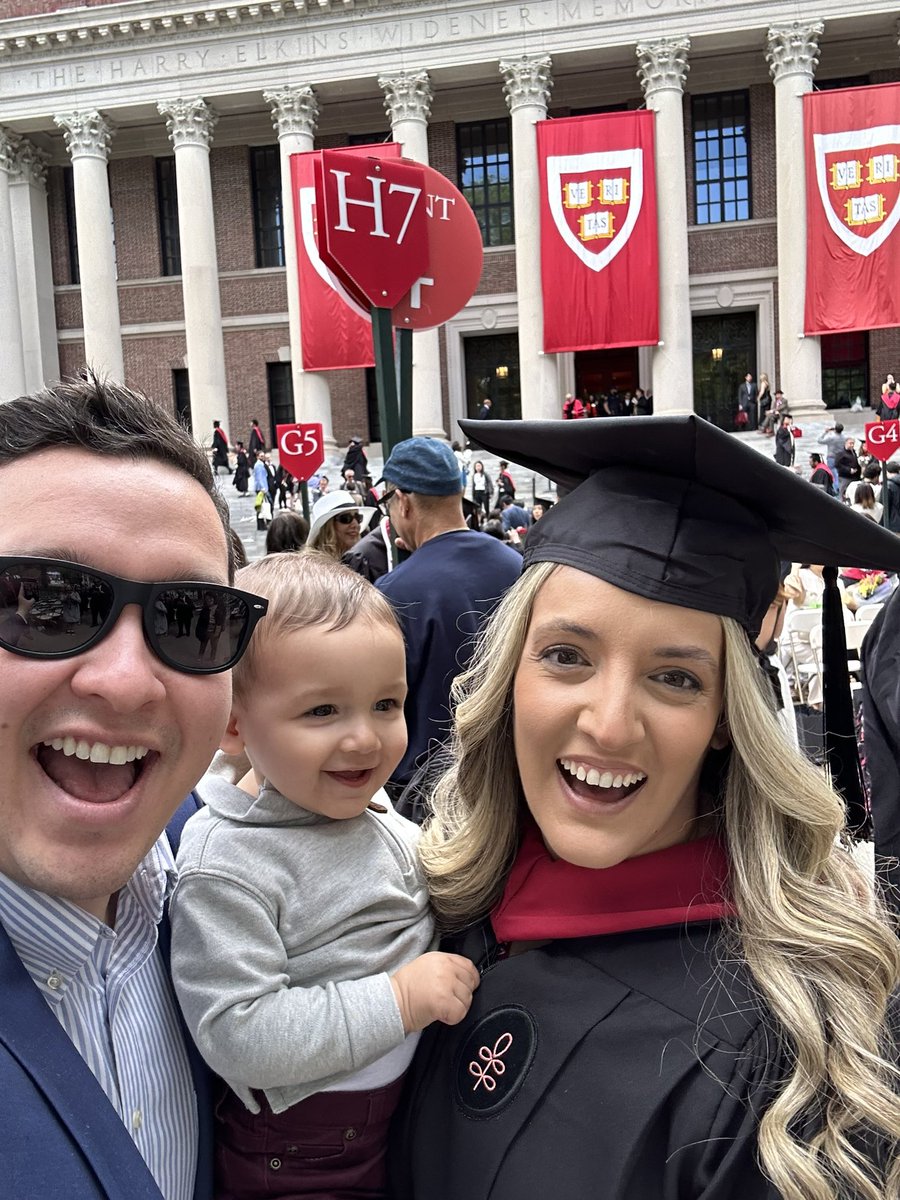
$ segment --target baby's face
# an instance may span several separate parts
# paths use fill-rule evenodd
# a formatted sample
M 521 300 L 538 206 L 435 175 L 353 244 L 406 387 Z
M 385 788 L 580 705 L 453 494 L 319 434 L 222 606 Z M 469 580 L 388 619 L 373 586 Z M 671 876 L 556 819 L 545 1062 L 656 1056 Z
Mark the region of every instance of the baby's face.
M 272 638 L 259 656 L 256 678 L 244 703 L 234 705 L 235 720 L 258 779 L 264 777 L 288 799 L 303 808 L 338 820 L 360 815 L 399 763 L 408 743 L 403 707 L 406 694 L 405 657 L 402 638 L 396 628 L 358 617 L 342 630 L 330 630 L 317 626 Z

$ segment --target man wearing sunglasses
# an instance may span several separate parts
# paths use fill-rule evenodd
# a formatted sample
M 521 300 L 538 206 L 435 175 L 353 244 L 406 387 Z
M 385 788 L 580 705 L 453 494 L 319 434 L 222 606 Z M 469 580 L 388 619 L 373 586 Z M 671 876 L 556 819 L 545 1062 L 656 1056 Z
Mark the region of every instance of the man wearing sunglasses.
M 175 879 L 172 849 L 164 831 L 177 811 L 182 823 L 196 803 L 184 802 L 212 758 L 229 713 L 231 667 L 243 652 L 266 603 L 230 587 L 233 573 L 227 514 L 204 454 L 174 419 L 143 397 L 89 375 L 0 406 L 0 1106 L 4 1137 L 2 1194 L 14 1197 L 65 1195 L 68 1200 L 205 1200 L 212 1195 L 208 1086 L 196 1055 L 186 1043 L 168 979 L 166 903 Z M 75 593 L 83 597 L 79 613 L 63 599 Z M 178 637 L 189 605 L 189 635 Z

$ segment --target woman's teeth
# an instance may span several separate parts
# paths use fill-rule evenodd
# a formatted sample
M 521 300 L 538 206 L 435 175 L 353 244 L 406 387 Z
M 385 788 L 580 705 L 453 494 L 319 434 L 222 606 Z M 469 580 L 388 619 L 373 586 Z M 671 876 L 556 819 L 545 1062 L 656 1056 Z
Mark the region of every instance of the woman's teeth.
M 144 758 L 149 752 L 149 748 L 139 745 L 112 745 L 99 742 L 89 743 L 85 740 L 76 740 L 73 736 L 44 740 L 43 745 L 62 752 L 67 757 L 74 756 L 82 760 L 88 760 L 95 763 L 108 763 L 114 765 L 121 765 Z
M 586 768 L 583 764 L 568 760 L 560 760 L 560 765 L 569 773 L 579 780 L 585 782 L 590 786 L 605 788 L 616 788 L 629 787 L 645 780 L 647 776 L 641 772 L 615 774 L 610 771 L 601 772 L 594 768 Z

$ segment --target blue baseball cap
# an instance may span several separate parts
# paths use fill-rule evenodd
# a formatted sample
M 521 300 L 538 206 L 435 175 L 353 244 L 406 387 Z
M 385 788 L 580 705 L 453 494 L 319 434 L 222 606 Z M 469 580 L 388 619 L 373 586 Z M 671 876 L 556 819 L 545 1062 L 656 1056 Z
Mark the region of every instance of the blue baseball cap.
M 447 443 L 434 438 L 414 437 L 397 443 L 384 465 L 381 481 L 388 481 L 401 491 L 433 496 L 459 495 L 462 491 L 461 472 L 456 456 Z

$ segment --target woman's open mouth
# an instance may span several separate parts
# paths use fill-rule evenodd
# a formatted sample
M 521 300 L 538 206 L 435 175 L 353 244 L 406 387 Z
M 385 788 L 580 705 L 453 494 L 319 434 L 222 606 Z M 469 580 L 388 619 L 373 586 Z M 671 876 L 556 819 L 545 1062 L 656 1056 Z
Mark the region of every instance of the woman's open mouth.
M 49 778 L 58 788 L 77 800 L 99 804 L 107 804 L 117 801 L 130 791 L 147 768 L 158 756 L 145 746 L 90 742 L 66 736 L 46 740 L 33 748 L 37 763 Z
M 599 770 L 576 760 L 560 759 L 557 763 L 557 768 L 567 788 L 581 799 L 600 805 L 614 805 L 630 797 L 642 787 L 648 777 L 643 772 L 627 771 Z

